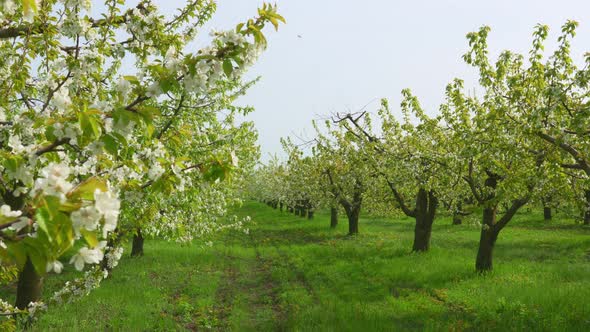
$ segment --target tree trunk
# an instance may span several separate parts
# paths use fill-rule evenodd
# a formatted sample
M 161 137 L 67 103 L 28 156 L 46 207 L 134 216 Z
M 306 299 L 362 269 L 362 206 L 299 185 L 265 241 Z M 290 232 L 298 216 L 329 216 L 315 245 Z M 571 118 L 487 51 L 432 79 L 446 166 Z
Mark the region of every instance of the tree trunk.
M 283 212 L 283 202 L 280 202 L 279 205 L 280 212 Z
M 429 250 L 430 246 L 430 240 L 431 236 L 432 224 L 428 224 L 427 222 L 416 219 L 416 221 L 413 248 L 412 250 L 415 252 L 424 252 Z
M 313 219 L 314 215 L 314 211 L 310 209 L 308 211 L 307 217 L 309 220 Z
M 332 228 L 336 228 L 338 224 L 338 210 L 336 207 L 332 207 L 331 210 L 331 217 L 330 222 L 331 220 L 330 227 Z
M 498 233 L 494 226 L 496 222 L 496 207 L 485 207 L 483 213 L 483 221 L 478 252 L 476 262 L 476 271 L 481 273 L 491 271 L 493 266 L 492 262 L 494 246 L 497 239 Z
M 462 223 L 462 217 L 460 213 L 458 212 L 454 212 L 453 215 L 453 219 L 452 224 L 455 225 L 461 225 Z
M 297 206 L 295 209 L 294 207 L 294 212 L 295 216 L 299 216 L 300 214 L 300 210 Z
M 544 220 L 546 221 L 550 221 L 552 218 L 552 212 L 551 207 L 545 206 L 544 209 Z
M 304 218 L 307 216 L 308 211 L 303 207 L 301 209 L 300 215 L 303 219 Z
M 16 307 L 20 309 L 26 309 L 30 302 L 34 302 L 38 301 L 41 297 L 42 287 L 43 283 L 43 279 L 38 275 L 31 261 L 27 255 L 27 259 L 23 269 L 19 274 L 16 297 Z
M 432 191 L 428 192 L 424 189 L 420 188 L 417 195 L 416 202 L 415 232 L 413 247 L 413 252 L 424 252 L 429 250 L 432 227 L 433 222 L 437 205 L 437 200 Z
M 137 233 L 133 235 L 132 249 L 131 256 L 134 257 L 143 256 L 144 252 L 143 248 L 144 240 L 140 228 L 137 228 Z
M 551 196 L 546 196 L 542 198 L 541 201 L 543 205 L 544 219 L 546 221 L 548 221 L 552 219 L 551 202 Z
M 348 209 L 347 210 L 347 215 L 348 219 L 349 231 L 348 235 L 354 235 L 358 234 L 359 230 L 358 224 L 360 212 L 360 207 L 352 207 Z
M 462 209 L 462 205 L 460 201 L 457 205 L 457 210 L 453 212 L 453 217 L 452 224 L 455 225 L 461 225 L 462 223 L 463 216 L 461 215 Z

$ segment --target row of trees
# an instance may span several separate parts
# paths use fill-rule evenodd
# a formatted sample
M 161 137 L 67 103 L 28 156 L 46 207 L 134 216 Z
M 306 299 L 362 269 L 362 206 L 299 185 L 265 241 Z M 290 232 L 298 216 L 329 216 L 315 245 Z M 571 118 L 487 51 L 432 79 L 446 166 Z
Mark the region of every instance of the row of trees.
M 334 209 L 338 206 L 346 212 L 350 235 L 358 233 L 360 208 L 382 213 L 399 211 L 415 220 L 413 251 L 429 250 L 433 222 L 441 210 L 452 214 L 454 223 L 460 223 L 463 215 L 481 212 L 481 234 L 475 269 L 481 272 L 491 270 L 494 244 L 502 231 L 525 204 L 543 204 L 546 218 L 551 218 L 551 208 L 559 206 L 561 210 L 576 214 L 586 225 L 590 224 L 590 90 L 588 84 L 590 77 L 590 53 L 585 54 L 583 67 L 576 66 L 570 52 L 570 41 L 575 36 L 576 21 L 563 24 L 555 52 L 545 58 L 542 53 L 549 28 L 540 24 L 534 30 L 532 46 L 527 56 L 505 50 L 493 64 L 488 56 L 487 37 L 490 30 L 487 26 L 467 35 L 469 50 L 462 58 L 479 71 L 482 94 L 478 96 L 466 93 L 462 80 L 456 79 L 446 87 L 445 100 L 436 114 L 430 116 L 422 109 L 418 100 L 409 90 L 402 90 L 401 119 L 395 116 L 385 99 L 375 117 L 367 112 L 336 114 L 321 127 L 314 123 L 318 137 L 302 145 L 294 144 L 289 138 L 283 141 L 288 160 L 283 163 L 274 161 L 258 170 L 252 186 L 254 196 L 267 201 L 292 202 L 306 196 L 320 207 Z M 305 157 L 302 148 L 311 145 L 310 153 Z
M 106 0 L 98 17 L 91 16 L 91 1 L 80 0 L 0 1 L 0 151 L 0 261 L 3 281 L 14 274 L 17 279 L 16 307 L 0 299 L 0 310 L 5 318 L 21 314 L 33 314 L 41 305 L 42 279 L 50 272 L 60 273 L 64 267 L 61 260 L 64 255 L 72 256 L 70 262 L 79 271 L 87 267 L 84 277 L 69 282 L 49 300 L 55 302 L 67 301 L 88 292 L 105 278 L 121 257 L 123 240 L 127 234 L 133 235 L 133 255 L 142 255 L 144 235 L 185 242 L 225 228 L 240 228 L 243 221 L 226 217 L 228 207 L 238 201 L 236 189 L 257 158 L 256 133 L 251 122 L 236 122 L 236 116 L 246 115 L 252 108 L 235 106 L 234 101 L 255 82 L 243 81 L 242 75 L 267 45 L 262 31 L 269 23 L 276 28 L 284 20 L 271 5 L 264 4 L 258 11 L 258 16 L 238 25 L 231 30 L 211 33 L 209 46 L 197 50 L 191 46 L 203 24 L 210 19 L 216 8 L 215 2 L 208 0 L 189 1 L 172 17 L 163 16 L 153 2 L 144 0 L 129 8 L 121 0 Z M 4 319 L 2 327 L 13 326 L 13 321 Z

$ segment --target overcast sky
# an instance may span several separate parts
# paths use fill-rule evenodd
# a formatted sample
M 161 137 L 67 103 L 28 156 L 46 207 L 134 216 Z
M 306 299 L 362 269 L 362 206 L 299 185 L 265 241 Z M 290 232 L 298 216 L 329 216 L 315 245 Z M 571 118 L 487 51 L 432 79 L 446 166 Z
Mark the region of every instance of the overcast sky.
M 569 18 L 581 22 L 573 46 L 573 54 L 580 59 L 585 52 L 590 50 L 590 1 L 510 0 L 479 1 L 475 0 L 390 1 L 380 0 L 351 1 L 341 0 L 278 0 L 279 11 L 288 21 L 277 33 L 270 29 L 266 32 L 269 42 L 268 49 L 249 73 L 248 77 L 262 76 L 262 80 L 238 102 L 254 106 L 257 111 L 248 117 L 255 122 L 260 134 L 259 140 L 265 161 L 269 154 L 281 154 L 280 137 L 297 135 L 312 138 L 311 120 L 336 112 L 355 111 L 368 104 L 367 110 L 376 110 L 382 97 L 388 98 L 395 111 L 399 111 L 400 91 L 409 87 L 419 98 L 424 108 L 430 113 L 436 113 L 441 102 L 446 84 L 456 77 L 464 79 L 467 87 L 477 85 L 477 77 L 474 70 L 463 63 L 461 57 L 467 49 L 466 33 L 476 30 L 484 24 L 493 28 L 488 39 L 493 58 L 504 49 L 527 53 L 530 45 L 533 28 L 537 23 L 549 24 L 550 32 L 547 52 L 551 52 L 562 24 Z M 256 14 L 256 8 L 263 2 L 256 0 L 219 0 L 217 13 L 206 28 L 227 29 Z M 178 7 L 182 1 L 160 1 L 160 7 Z

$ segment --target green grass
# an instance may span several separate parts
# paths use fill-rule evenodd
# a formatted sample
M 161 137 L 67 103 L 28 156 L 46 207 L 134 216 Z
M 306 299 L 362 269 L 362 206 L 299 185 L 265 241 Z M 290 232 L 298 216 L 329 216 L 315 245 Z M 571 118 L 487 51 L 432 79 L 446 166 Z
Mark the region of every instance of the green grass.
M 329 215 L 320 213 L 310 221 L 254 203 L 248 203 L 238 212 L 253 217 L 250 233 L 228 233 L 221 236 L 210 249 L 195 245 L 186 247 L 155 240 L 146 241 L 145 257 L 133 259 L 125 257 L 110 279 L 88 296 L 74 303 L 52 308 L 34 327 L 38 330 L 73 331 L 168 331 L 172 330 L 299 331 L 397 331 L 401 330 L 490 331 L 590 331 L 590 230 L 569 221 L 543 222 L 537 213 L 520 214 L 500 235 L 494 254 L 494 272 L 484 276 L 474 273 L 474 262 L 479 234 L 477 227 L 467 225 L 451 226 L 449 218 L 437 219 L 433 230 L 431 251 L 424 254 L 410 253 L 413 236 L 413 220 L 361 219 L 359 236 L 346 237 L 347 222 L 342 216 L 338 229 L 329 230 Z M 47 281 L 47 294 L 56 288 L 56 277 Z

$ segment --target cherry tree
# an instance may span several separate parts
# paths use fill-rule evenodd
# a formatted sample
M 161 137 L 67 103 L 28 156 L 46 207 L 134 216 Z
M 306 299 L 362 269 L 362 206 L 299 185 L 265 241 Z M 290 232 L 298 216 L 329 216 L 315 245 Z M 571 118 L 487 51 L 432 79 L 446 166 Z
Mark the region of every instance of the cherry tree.
M 312 155 L 315 160 L 318 174 L 321 180 L 321 186 L 325 187 L 328 195 L 327 202 L 338 202 L 346 214 L 348 221 L 348 235 L 354 235 L 359 233 L 359 219 L 365 193 L 375 177 L 361 151 L 361 147 L 349 134 L 342 122 L 333 124 L 326 120 L 326 129 L 324 134 L 319 126 L 314 122 L 317 135 L 312 148 Z M 332 223 L 334 223 L 334 211 L 332 209 Z
M 382 100 L 381 108 L 378 113 L 381 126 L 379 133 L 373 133 L 372 121 L 368 112 L 341 115 L 338 120 L 363 149 L 367 162 L 376 174 L 381 178 L 395 205 L 390 205 L 389 212 L 393 212 L 393 207 L 400 209 L 404 214 L 415 219 L 415 231 L 413 251 L 427 251 L 430 247 L 431 230 L 439 203 L 439 197 L 449 197 L 448 192 L 457 181 L 453 179 L 448 169 L 447 156 L 443 142 L 447 139 L 446 134 L 439 122 L 439 118 L 428 116 L 421 107 L 417 98 L 407 89 L 402 91 L 403 97 L 401 104 L 403 120 L 399 121 L 391 111 L 387 100 Z M 411 204 L 411 198 L 415 203 Z
M 494 68 L 489 64 L 487 53 L 487 36 L 489 29 L 484 27 L 477 33 L 469 34 L 471 50 L 465 57 L 466 61 L 479 70 L 482 84 L 490 96 L 514 108 L 509 120 L 527 135 L 542 141 L 541 149 L 551 151 L 545 155 L 547 162 L 552 164 L 554 169 L 548 176 L 547 181 L 553 181 L 551 187 L 564 187 L 559 183 L 564 180 L 581 187 L 577 200 L 584 202 L 584 224 L 590 224 L 590 184 L 588 183 L 590 174 L 590 138 L 588 113 L 590 70 L 590 53 L 584 54 L 582 67 L 577 67 L 571 53 L 571 41 L 574 36 L 578 22 L 568 21 L 561 27 L 561 34 L 557 39 L 557 49 L 545 59 L 543 52 L 549 29 L 546 25 L 538 25 L 534 30 L 532 46 L 529 52 L 528 62 L 524 61 L 525 56 L 507 51 L 500 56 Z
M 232 106 L 232 102 L 245 86 L 239 79 L 267 45 L 262 30 L 269 22 L 276 28 L 283 19 L 273 6 L 265 4 L 258 10 L 258 16 L 227 31 L 212 32 L 210 45 L 196 51 L 191 45 L 202 25 L 215 11 L 215 2 L 205 0 L 189 1 L 172 17 L 163 16 L 153 2 L 145 0 L 130 8 L 118 0 L 106 0 L 100 17 L 90 17 L 91 1 L 74 0 L 20 1 L 4 0 L 0 13 L 0 90 L 3 96 L 0 102 L 0 257 L 3 265 L 14 265 L 18 270 L 16 308 L 1 300 L 0 305 L 4 314 L 34 313 L 39 305 L 43 277 L 50 272 L 60 273 L 65 268 L 60 258 L 67 253 L 73 254 L 69 262 L 78 270 L 86 270 L 83 277 L 67 283 L 50 301 L 57 302 L 70 300 L 95 288 L 120 258 L 122 249 L 115 240 L 121 215 L 132 217 L 133 203 L 145 196 L 147 201 L 166 206 L 180 196 L 174 196 L 169 200 L 159 196 L 198 187 L 204 182 L 219 179 L 235 165 L 235 151 L 227 136 L 214 138 L 212 132 L 219 124 L 216 114 L 223 110 L 231 111 L 230 120 L 241 111 Z M 224 141 L 224 147 L 211 152 L 193 154 L 207 139 Z M 152 213 L 153 206 L 136 207 L 144 213 Z M 176 209 L 190 208 L 191 204 L 174 204 Z M 134 70 L 130 70 L 124 63 L 134 63 Z

